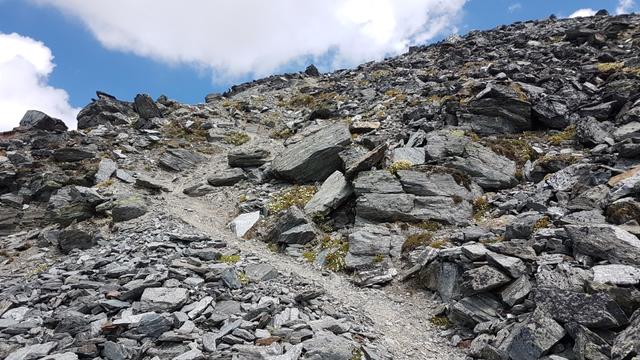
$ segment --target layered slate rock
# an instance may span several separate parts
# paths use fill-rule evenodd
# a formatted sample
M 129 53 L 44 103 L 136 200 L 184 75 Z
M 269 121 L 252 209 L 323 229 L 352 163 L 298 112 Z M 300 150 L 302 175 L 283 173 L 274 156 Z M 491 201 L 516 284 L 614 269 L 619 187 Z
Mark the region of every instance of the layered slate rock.
M 144 199 L 140 196 L 135 195 L 115 201 L 111 210 L 112 214 L 112 218 L 114 222 L 119 222 L 131 220 L 139 217 L 147 213 L 147 206 Z
M 267 162 L 270 155 L 270 151 L 263 149 L 240 149 L 231 152 L 227 155 L 228 163 L 230 167 L 235 167 L 240 168 L 261 166 Z
M 337 171 L 326 179 L 318 190 L 304 208 L 305 213 L 312 215 L 319 215 L 323 216 L 342 205 L 351 195 L 353 192 L 351 186 L 341 172 Z
M 426 171 L 418 171 L 402 170 L 398 171 L 398 177 L 402 185 L 403 190 L 407 193 L 422 196 L 437 196 L 458 197 L 466 200 L 471 201 L 482 194 L 482 190 L 474 183 L 462 174 L 450 169 L 435 167 L 430 168 Z
M 144 290 L 140 299 L 140 307 L 142 311 L 156 311 L 160 312 L 167 311 L 172 311 L 180 307 L 186 303 L 188 299 L 188 290 L 183 288 L 168 288 L 159 287 L 155 288 L 148 288 Z
M 566 333 L 563 327 L 544 311 L 534 311 L 525 322 L 515 325 L 508 337 L 501 347 L 508 355 L 510 359 L 537 360 L 549 350 L 564 337 Z
M 94 128 L 100 125 L 125 125 L 130 123 L 138 116 L 134 110 L 131 103 L 118 100 L 114 97 L 104 93 L 98 92 L 98 99 L 94 100 L 80 111 L 77 116 L 78 124 L 78 129 Z
M 565 227 L 568 234 L 574 243 L 574 252 L 589 255 L 599 259 L 606 259 L 614 263 L 634 265 L 640 265 L 640 240 L 634 235 L 617 226 L 605 224 L 595 225 L 569 225 Z
M 68 129 L 66 125 L 62 120 L 55 118 L 51 117 L 43 112 L 35 110 L 28 110 L 24 115 L 19 124 L 22 128 L 23 127 L 30 129 L 36 129 L 48 131 L 65 131 Z
M 354 231 L 349 236 L 349 249 L 345 261 L 347 267 L 351 269 L 360 268 L 374 263 L 376 259 L 388 257 L 394 248 L 397 249 L 402 245 L 403 237 L 391 233 L 387 228 L 380 226 L 367 226 Z
M 341 160 L 339 154 L 351 141 L 351 136 L 347 125 L 339 123 L 322 128 L 317 132 L 292 145 L 287 148 L 272 161 L 272 168 L 275 175 L 281 178 L 301 183 L 324 180 L 335 171 L 341 169 L 343 165 Z
M 208 184 L 212 186 L 228 186 L 233 185 L 246 178 L 246 175 L 242 169 L 234 168 L 221 171 L 217 173 L 210 175 L 207 179 Z
M 67 147 L 63 148 L 57 149 L 53 152 L 53 157 L 56 161 L 63 162 L 76 162 L 88 159 L 91 159 L 95 157 L 95 152 L 92 151 L 85 148 L 75 147 Z
M 605 329 L 616 328 L 628 324 L 629 319 L 615 301 L 606 293 L 587 294 L 573 291 L 549 288 L 541 288 L 536 290 L 535 295 L 535 300 L 540 308 L 546 310 L 553 318 L 562 323 L 575 322 L 590 328 L 600 328 Z
M 159 165 L 164 168 L 168 170 L 178 172 L 195 167 L 199 163 L 205 160 L 205 157 L 195 152 L 184 149 L 167 149 L 164 154 L 160 157 L 159 161 Z
M 468 222 L 471 218 L 472 214 L 472 207 L 470 203 L 461 199 L 442 196 L 431 196 L 427 197 L 408 194 L 384 194 L 368 193 L 357 198 L 356 212 L 358 216 L 367 219 L 381 222 L 400 221 L 417 222 L 427 220 L 436 220 L 452 224 L 460 224 Z
M 513 133 L 531 129 L 532 125 L 531 116 L 531 105 L 523 89 L 523 84 L 519 83 L 503 84 L 492 83 L 487 85 L 485 89 L 478 93 L 468 105 L 464 107 L 458 116 L 462 123 L 468 126 L 474 131 L 480 134 Z
M 158 107 L 151 97 L 147 94 L 137 94 L 134 100 L 133 108 L 140 117 L 144 119 L 149 119 L 158 117 L 162 117 L 162 114 Z

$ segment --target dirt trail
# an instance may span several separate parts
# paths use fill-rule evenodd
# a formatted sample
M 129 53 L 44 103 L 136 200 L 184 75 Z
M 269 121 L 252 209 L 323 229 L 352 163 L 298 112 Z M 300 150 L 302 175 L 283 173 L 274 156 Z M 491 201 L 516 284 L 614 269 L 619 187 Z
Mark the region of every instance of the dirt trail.
M 236 201 L 241 193 L 239 189 L 223 188 L 218 192 L 199 198 L 193 198 L 183 195 L 181 191 L 184 187 L 204 180 L 207 174 L 214 172 L 227 161 L 220 159 L 212 159 L 208 164 L 190 173 L 187 177 L 176 179 L 173 184 L 174 190 L 163 197 L 166 202 L 165 209 L 212 237 L 225 240 L 231 246 L 239 249 L 246 254 L 258 256 L 284 274 L 296 274 L 323 287 L 327 293 L 338 300 L 345 306 L 362 311 L 373 323 L 376 330 L 383 335 L 379 343 L 394 354 L 394 359 L 465 359 L 464 354 L 459 350 L 450 346 L 446 338 L 440 336 L 440 330 L 433 326 L 429 321 L 439 303 L 429 300 L 429 294 L 402 284 L 394 284 L 381 289 L 360 288 L 352 285 L 346 276 L 317 269 L 310 264 L 283 254 L 275 253 L 268 250 L 266 244 L 258 241 L 239 239 L 228 229 L 227 224 L 236 212 Z

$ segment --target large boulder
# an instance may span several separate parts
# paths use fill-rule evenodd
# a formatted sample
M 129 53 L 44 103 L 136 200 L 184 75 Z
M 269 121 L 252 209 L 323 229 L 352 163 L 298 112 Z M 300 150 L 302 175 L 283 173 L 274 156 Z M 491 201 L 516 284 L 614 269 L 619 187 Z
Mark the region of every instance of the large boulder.
M 159 117 L 163 117 L 157 105 L 149 95 L 145 94 L 139 94 L 135 96 L 133 107 L 140 117 L 144 119 L 149 119 Z
M 403 237 L 397 235 L 393 235 L 387 228 L 380 226 L 367 226 L 352 232 L 349 236 L 349 249 L 345 260 L 347 268 L 356 268 L 375 263 L 375 258 L 386 257 L 389 255 L 393 248 L 398 248 L 402 245 Z
M 135 195 L 130 197 L 129 197 L 118 200 L 114 202 L 112 210 L 112 218 L 114 222 L 121 222 L 131 220 L 139 217 L 147 213 L 147 207 L 144 199 L 140 196 Z
M 617 226 L 605 224 L 584 224 L 582 225 L 569 225 L 565 226 L 568 236 L 572 239 L 575 253 L 584 254 L 591 256 L 598 259 L 606 259 L 613 263 L 633 265 L 640 265 L 640 241 L 636 236 Z
M 589 294 L 573 291 L 549 288 L 540 288 L 535 291 L 534 300 L 540 309 L 547 311 L 554 319 L 562 323 L 575 322 L 590 328 L 598 328 L 607 329 L 616 328 L 628 324 L 628 319 L 626 315 L 620 307 L 611 296 L 605 293 L 601 293 Z
M 305 138 L 299 142 L 287 148 L 273 160 L 272 167 L 274 174 L 278 177 L 289 180 L 302 183 L 316 181 L 322 181 L 335 171 L 341 169 L 343 165 L 341 160 L 339 154 L 351 141 L 351 135 L 347 125 L 341 123 L 337 123 L 323 128 L 317 132 Z
M 387 170 L 373 170 L 369 171 L 364 171 L 359 174 L 353 182 L 354 191 L 358 196 L 363 194 L 370 193 L 386 194 L 401 193 L 403 192 L 403 188 L 399 180 Z
M 500 349 L 509 355 L 509 359 L 528 360 L 537 360 L 563 338 L 566 333 L 563 327 L 544 311 L 536 310 L 525 322 L 516 324 L 510 332 L 508 338 L 501 344 Z
M 120 101 L 113 97 L 98 91 L 98 99 L 94 100 L 80 111 L 77 116 L 78 124 L 78 129 L 83 129 L 96 127 L 99 125 L 120 125 L 129 124 L 132 118 L 136 118 L 137 116 L 131 103 Z
M 474 131 L 480 134 L 490 134 L 513 133 L 531 129 L 532 123 L 532 108 L 527 96 L 524 92 L 520 83 L 514 83 L 510 85 L 494 84 L 488 84 L 484 90 L 477 94 L 471 102 L 461 110 L 458 116 L 460 123 L 471 128 Z
M 19 124 L 22 128 L 23 127 L 30 129 L 36 129 L 48 131 L 66 131 L 67 127 L 63 121 L 59 119 L 51 117 L 45 113 L 35 110 L 28 110 L 24 115 Z
M 482 190 L 468 178 L 455 170 L 442 167 L 433 167 L 424 172 L 420 171 L 402 170 L 397 171 L 398 176 L 403 188 L 406 193 L 422 196 L 438 196 L 457 197 L 471 201 L 482 194 Z
M 188 169 L 192 168 L 196 166 L 201 162 L 205 160 L 205 157 L 195 152 L 184 149 L 167 149 L 164 154 L 160 157 L 159 161 L 159 165 L 165 169 L 171 171 L 179 172 Z
M 613 359 L 633 359 L 640 354 L 640 309 L 634 313 L 634 314 L 630 325 L 624 330 L 618 334 L 614 341 L 611 354 Z
M 356 209 L 356 213 L 360 218 L 381 222 L 403 221 L 416 222 L 427 220 L 433 220 L 440 221 L 452 224 L 464 224 L 469 222 L 472 216 L 472 205 L 467 201 L 453 197 L 437 196 L 416 196 L 409 194 L 382 194 L 370 193 L 361 195 L 357 200 Z

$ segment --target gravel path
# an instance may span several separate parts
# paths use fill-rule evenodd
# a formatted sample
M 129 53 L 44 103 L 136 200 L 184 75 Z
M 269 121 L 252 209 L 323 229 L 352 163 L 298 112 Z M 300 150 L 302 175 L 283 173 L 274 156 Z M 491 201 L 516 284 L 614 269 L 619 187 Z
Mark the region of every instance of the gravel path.
M 245 254 L 258 256 L 284 274 L 293 273 L 322 286 L 328 294 L 340 301 L 343 305 L 363 312 L 375 324 L 375 328 L 383 335 L 379 342 L 394 354 L 394 359 L 433 359 L 444 360 L 465 358 L 463 352 L 449 345 L 447 339 L 441 336 L 441 331 L 432 325 L 430 320 L 439 304 L 429 299 L 429 293 L 401 284 L 393 284 L 382 289 L 359 288 L 351 284 L 346 276 L 321 270 L 287 255 L 271 252 L 263 242 L 239 239 L 228 229 L 227 224 L 235 216 L 237 200 L 242 192 L 237 188 L 227 187 L 201 198 L 193 198 L 183 195 L 181 191 L 184 187 L 204 180 L 206 175 L 214 172 L 226 163 L 216 156 L 204 166 L 192 172 L 186 177 L 174 179 L 172 192 L 163 196 L 166 203 L 166 210 L 214 238 L 224 239 L 231 246 L 239 249 Z

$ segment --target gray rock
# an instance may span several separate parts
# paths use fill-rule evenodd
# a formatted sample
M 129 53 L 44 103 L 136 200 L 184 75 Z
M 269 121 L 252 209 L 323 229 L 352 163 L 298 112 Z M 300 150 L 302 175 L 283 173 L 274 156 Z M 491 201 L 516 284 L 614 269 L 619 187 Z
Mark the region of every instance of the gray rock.
M 403 161 L 407 161 L 414 165 L 420 165 L 425 163 L 425 152 L 424 148 L 414 147 L 404 147 L 393 149 L 392 158 L 393 162 Z
M 466 201 L 454 198 L 438 196 L 424 197 L 418 197 L 408 194 L 377 194 L 372 193 L 362 195 L 357 199 L 356 212 L 359 217 L 370 220 L 382 222 L 401 221 L 416 222 L 426 220 L 433 220 L 440 221 L 452 224 L 463 224 L 468 223 L 472 216 L 472 207 L 470 203 Z
M 269 280 L 276 278 L 278 274 L 277 270 L 272 266 L 268 264 L 262 263 L 260 264 L 254 264 L 248 265 L 245 269 L 245 274 L 251 281 L 258 282 Z
M 363 228 L 354 230 L 349 236 L 349 249 L 345 261 L 347 268 L 355 269 L 375 263 L 375 258 L 381 256 L 388 257 L 392 249 L 401 246 L 404 239 L 398 235 L 393 235 L 387 228 L 380 226 L 368 226 Z
M 628 327 L 618 334 L 613 343 L 611 354 L 613 359 L 633 359 L 640 354 L 640 311 L 636 311 L 633 316 L 630 324 Z
M 466 297 L 458 301 L 451 302 L 448 317 L 452 322 L 473 328 L 476 324 L 485 322 L 494 321 L 500 318 L 499 314 L 502 310 L 500 303 L 488 294 L 481 294 L 468 297 Z
M 272 242 L 276 241 L 280 238 L 281 234 L 300 225 L 308 224 L 312 223 L 311 219 L 301 210 L 296 206 L 292 206 L 279 216 L 278 220 L 275 223 L 266 236 L 266 240 Z
M 299 225 L 295 226 L 281 233 L 277 238 L 277 242 L 289 245 L 295 244 L 302 245 L 306 244 L 314 240 L 319 234 L 315 227 L 312 223 L 306 223 Z
M 543 218 L 542 214 L 535 212 L 526 212 L 518 215 L 511 223 L 507 225 L 505 235 L 505 240 L 516 239 L 529 239 L 530 235 L 533 233 L 536 223 Z
M 505 341 L 501 346 L 509 356 L 510 359 L 537 360 L 563 338 L 566 333 L 563 327 L 559 324 L 545 312 L 536 310 L 524 323 L 516 324 Z
M 187 302 L 188 298 L 188 293 L 187 289 L 181 288 L 167 288 L 160 287 L 156 288 L 146 288 L 142 294 L 140 301 L 140 311 L 156 311 L 161 312 L 165 311 L 169 312 L 179 308 Z
M 139 187 L 145 188 L 154 191 L 161 191 L 170 192 L 169 188 L 165 186 L 165 185 L 158 181 L 149 177 L 141 175 L 138 175 L 138 176 L 135 181 L 135 185 Z
M 91 159 L 95 157 L 95 153 L 85 148 L 73 147 L 64 147 L 66 148 L 55 149 L 52 155 L 54 159 L 59 162 L 76 162 L 88 159 Z
M 572 323 L 566 325 L 567 330 L 574 341 L 573 351 L 577 358 L 586 359 L 610 359 L 611 347 L 605 340 L 595 333 L 582 325 Z
M 96 245 L 97 241 L 97 238 L 92 231 L 77 226 L 73 226 L 61 231 L 58 236 L 58 246 L 61 252 L 66 254 L 67 253 L 74 249 L 82 249 L 80 250 L 88 249 Z
M 607 294 L 603 293 L 587 294 L 564 290 L 548 288 L 538 288 L 534 294 L 535 301 L 540 308 L 548 312 L 553 318 L 562 323 L 575 322 L 590 328 L 600 328 L 605 329 L 616 328 L 628 324 L 628 318 L 615 301 Z
M 308 182 L 325 180 L 329 175 L 343 166 L 342 161 L 338 155 L 342 151 L 344 146 L 348 145 L 351 141 L 351 136 L 347 126 L 344 124 L 337 123 L 323 128 L 314 134 L 287 148 L 273 160 L 272 167 L 274 172 L 278 177 L 298 182 Z
M 632 265 L 640 265 L 640 240 L 634 235 L 616 226 L 604 224 L 596 224 L 592 225 L 587 224 L 583 225 L 568 225 L 564 227 L 567 233 L 572 240 L 574 245 L 574 252 L 584 254 L 600 259 L 606 259 L 613 263 L 627 264 Z
M 185 149 L 167 149 L 164 154 L 160 158 L 158 164 L 163 168 L 170 171 L 180 172 L 194 167 L 198 165 L 201 162 L 205 160 L 205 157 L 195 152 L 190 151 Z
M 129 358 L 134 354 L 129 354 L 127 350 L 123 345 L 115 343 L 111 341 L 106 341 L 103 345 L 102 356 L 110 360 L 125 360 Z
M 133 196 L 129 197 L 115 201 L 111 210 L 112 214 L 112 218 L 114 222 L 121 222 L 131 220 L 139 217 L 147 213 L 147 206 L 145 202 L 144 198 L 138 195 Z
M 305 359 L 322 360 L 348 360 L 352 359 L 355 344 L 343 337 L 334 334 L 330 332 L 319 332 L 312 338 L 302 343 L 302 345 L 306 351 Z
M 370 151 L 362 150 L 357 147 L 352 147 L 342 151 L 339 155 L 343 162 L 345 170 L 345 176 L 350 179 L 355 175 L 363 171 L 369 170 L 380 163 L 384 157 L 387 148 L 387 144 L 382 144 Z
M 536 282 L 539 287 L 546 287 L 579 292 L 583 292 L 587 282 L 591 280 L 593 276 L 591 272 L 587 270 L 573 266 L 567 263 L 561 263 L 554 267 L 550 265 L 544 264 L 538 267 L 536 274 Z
M 246 178 L 246 176 L 243 170 L 236 168 L 224 170 L 218 173 L 210 175 L 207 179 L 207 182 L 212 186 L 228 186 L 233 185 Z
M 326 179 L 319 189 L 312 198 L 306 205 L 304 209 L 305 213 L 312 215 L 320 215 L 325 216 L 343 204 L 351 195 L 353 191 L 350 185 L 341 172 L 337 171 Z
M 420 273 L 420 279 L 426 288 L 438 292 L 442 301 L 447 302 L 453 299 L 459 299 L 461 295 L 460 287 L 462 271 L 460 265 L 452 262 L 448 262 L 434 261 L 427 265 Z
M 389 194 L 400 193 L 404 192 L 402 186 L 398 179 L 388 171 L 384 170 L 375 170 L 371 171 L 366 171 L 359 173 L 357 177 L 353 182 L 354 191 L 359 196 L 363 194 L 370 193 Z
M 217 190 L 213 186 L 206 184 L 201 184 L 203 183 L 199 184 L 196 184 L 183 189 L 183 193 L 191 197 L 200 197 L 211 193 Z
M 28 110 L 24 115 L 19 124 L 22 128 L 23 127 L 31 129 L 36 129 L 48 131 L 66 131 L 68 128 L 62 120 L 55 118 L 51 117 L 44 113 L 36 110 Z
M 526 273 L 527 269 L 526 265 L 520 258 L 503 255 L 490 251 L 486 255 L 489 262 L 504 270 L 513 278 L 518 278 L 522 275 Z
M 511 280 L 509 277 L 498 270 L 488 265 L 485 265 L 480 267 L 465 271 L 462 275 L 462 279 L 461 288 L 464 294 L 471 295 L 490 291 L 509 283 Z
M 93 101 L 79 112 L 77 116 L 78 124 L 78 129 L 83 129 L 96 127 L 100 125 L 125 125 L 129 124 L 130 118 L 139 116 L 134 111 L 131 103 L 120 101 L 111 96 L 105 96 L 99 93 L 98 99 Z
M 254 212 L 246 213 L 238 216 L 231 222 L 230 226 L 232 230 L 238 237 L 242 237 L 250 231 L 253 227 L 260 219 L 260 211 L 256 211 Z
M 597 265 L 592 268 L 593 274 L 593 281 L 597 283 L 620 285 L 629 285 L 631 286 L 640 284 L 640 269 L 632 266 L 624 265 Z
M 527 276 L 522 276 L 504 288 L 501 293 L 501 297 L 503 302 L 510 306 L 513 306 L 521 301 L 528 296 L 532 289 L 532 285 Z
M 429 168 L 430 171 L 426 172 L 403 170 L 398 170 L 398 176 L 405 192 L 411 194 L 422 196 L 456 196 L 471 201 L 482 194 L 482 190 L 478 188 L 473 189 L 474 184 L 470 180 L 454 170 L 439 167 Z
M 111 176 L 115 173 L 118 168 L 117 163 L 111 159 L 105 158 L 100 161 L 97 172 L 95 176 L 95 180 L 96 184 L 107 180 L 111 178 Z
M 117 169 L 115 173 L 115 177 L 120 180 L 126 183 L 132 184 L 136 182 L 136 179 L 126 171 L 122 169 Z
M 162 115 L 156 104 L 150 96 L 146 94 L 137 94 L 134 100 L 133 109 L 138 113 L 141 118 L 145 119 L 149 119 L 158 117 L 162 117 Z
M 56 348 L 58 344 L 55 342 L 47 342 L 45 343 L 25 346 L 9 354 L 4 360 L 30 360 L 40 358 L 45 356 L 49 354 L 52 350 Z
M 232 151 L 227 155 L 228 163 L 230 167 L 235 168 L 255 167 L 260 166 L 266 163 L 270 154 L 269 150 L 259 149 L 240 149 Z

